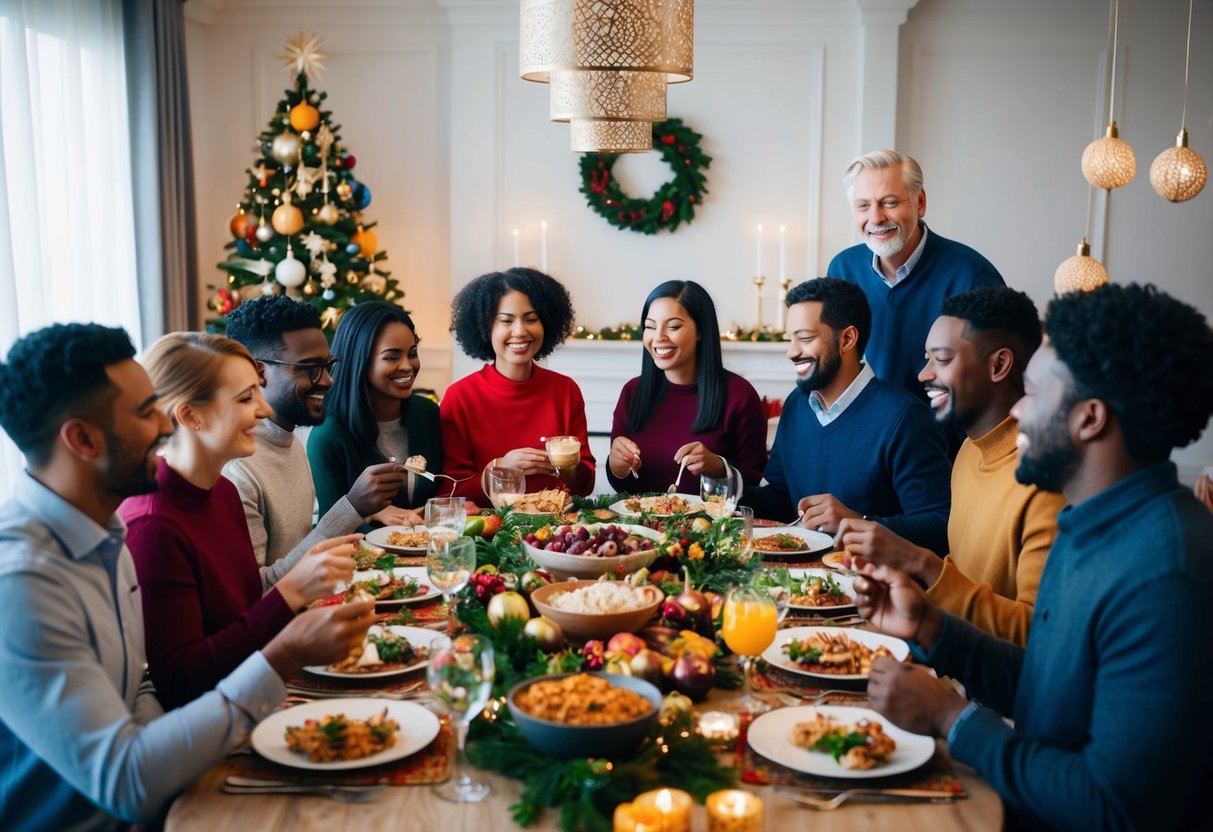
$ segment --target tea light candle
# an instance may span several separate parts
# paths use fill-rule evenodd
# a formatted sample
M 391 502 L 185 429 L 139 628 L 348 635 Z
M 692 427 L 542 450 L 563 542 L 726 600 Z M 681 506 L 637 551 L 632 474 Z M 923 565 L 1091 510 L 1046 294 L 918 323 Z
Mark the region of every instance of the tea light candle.
M 739 728 L 738 719 L 735 714 L 717 711 L 709 711 L 700 715 L 698 722 L 698 731 L 706 740 L 726 742 L 737 737 Z
M 709 795 L 706 802 L 708 817 L 708 832 L 761 832 L 763 824 L 763 801 L 755 795 L 741 790 L 722 790 Z
M 663 788 L 644 793 L 636 797 L 633 806 L 654 806 L 660 814 L 662 823 L 661 828 L 662 832 L 690 832 L 693 801 L 689 793 L 678 789 Z
M 635 803 L 621 803 L 616 807 L 613 818 L 613 832 L 662 832 L 662 816 L 659 810 L 654 806 Z

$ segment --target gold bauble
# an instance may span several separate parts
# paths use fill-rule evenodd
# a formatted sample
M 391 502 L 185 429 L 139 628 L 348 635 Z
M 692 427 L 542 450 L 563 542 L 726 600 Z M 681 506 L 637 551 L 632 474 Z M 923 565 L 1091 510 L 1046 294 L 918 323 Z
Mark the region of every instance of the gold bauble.
M 359 227 L 357 231 L 351 238 L 351 242 L 359 245 L 362 255 L 369 258 L 377 251 L 377 237 L 373 231 L 365 230 Z
M 346 274 L 346 280 L 348 284 L 354 285 L 358 284 L 360 280 L 358 273 L 352 270 L 348 270 Z
M 275 209 L 271 219 L 271 223 L 276 231 L 284 236 L 291 236 L 299 232 L 304 227 L 304 217 L 299 208 L 289 203 L 283 203 Z
M 300 152 L 301 144 L 300 137 L 288 130 L 275 136 L 272 141 L 270 153 L 271 157 L 283 165 L 295 165 Z
M 317 292 L 316 284 L 311 280 L 309 280 L 303 284 L 301 291 L 303 296 L 309 298 L 315 296 Z
M 352 187 L 346 182 L 341 182 L 336 186 L 335 191 L 338 197 L 343 200 L 348 201 L 352 195 Z
M 326 203 L 319 208 L 316 216 L 318 221 L 326 225 L 333 225 L 340 217 L 339 209 L 331 203 Z
M 386 291 L 386 279 L 379 275 L 373 273 L 363 277 L 359 283 L 359 288 L 364 291 L 381 295 Z
M 307 102 L 303 102 L 290 109 L 289 117 L 291 126 L 299 132 L 314 130 L 320 123 L 320 115 L 318 110 Z

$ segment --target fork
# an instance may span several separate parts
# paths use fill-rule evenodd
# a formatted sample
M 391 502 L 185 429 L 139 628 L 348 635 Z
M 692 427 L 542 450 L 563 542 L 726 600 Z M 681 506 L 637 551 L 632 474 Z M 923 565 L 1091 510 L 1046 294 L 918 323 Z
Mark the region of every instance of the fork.
M 362 696 L 393 700 L 401 700 L 413 698 L 425 692 L 420 690 L 424 682 L 419 680 L 395 691 L 341 691 L 312 689 L 289 684 L 285 686 L 289 697 L 299 699 L 314 699 L 358 697 Z
M 668 487 L 666 493 L 672 495 L 678 492 L 678 488 L 687 463 L 687 458 L 685 455 L 680 464 L 680 465 L 677 477 L 673 483 Z
M 805 694 L 802 689 L 791 687 L 778 687 L 755 690 L 755 694 L 762 695 L 769 694 L 773 695 L 790 696 L 796 698 L 800 704 L 815 705 L 835 695 L 856 695 L 865 696 L 863 691 L 839 689 L 830 689 L 821 691 L 816 694 Z
M 277 781 L 231 776 L 221 786 L 222 793 L 246 795 L 255 794 L 309 794 L 326 796 L 338 802 L 355 804 L 369 801 L 386 788 L 383 784 L 367 786 L 346 786 L 315 784 L 296 784 Z
M 915 791 L 890 789 L 849 789 L 841 791 L 828 798 L 814 796 L 802 791 L 792 791 L 785 787 L 776 787 L 775 792 L 778 796 L 801 805 L 821 811 L 833 811 L 852 799 L 859 801 L 889 803 L 913 803 L 917 802 L 940 803 L 952 803 L 952 798 L 944 795 L 932 796 Z

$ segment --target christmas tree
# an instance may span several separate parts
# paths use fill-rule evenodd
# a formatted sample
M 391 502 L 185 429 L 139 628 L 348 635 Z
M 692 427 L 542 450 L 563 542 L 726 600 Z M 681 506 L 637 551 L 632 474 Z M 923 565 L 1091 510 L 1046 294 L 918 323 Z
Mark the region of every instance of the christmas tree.
M 341 144 L 340 125 L 331 122 L 331 112 L 321 108 L 327 93 L 311 90 L 308 79 L 324 67 L 316 36 L 288 38 L 285 62 L 296 77 L 294 89 L 286 90 L 266 130 L 259 135 L 258 159 L 247 171 L 249 182 L 229 226 L 234 239 L 224 247 L 232 252 L 218 267 L 227 273 L 226 286 L 217 289 L 208 306 L 220 316 L 207 322 L 209 330 L 223 332 L 225 315 L 244 299 L 282 291 L 310 302 L 321 312 L 324 329 L 331 335 L 344 309 L 366 300 L 397 300 L 404 294 L 383 266 L 387 253 L 378 250 L 373 222 L 366 222 L 361 213 L 371 202 L 371 190 L 352 175 L 356 160 Z

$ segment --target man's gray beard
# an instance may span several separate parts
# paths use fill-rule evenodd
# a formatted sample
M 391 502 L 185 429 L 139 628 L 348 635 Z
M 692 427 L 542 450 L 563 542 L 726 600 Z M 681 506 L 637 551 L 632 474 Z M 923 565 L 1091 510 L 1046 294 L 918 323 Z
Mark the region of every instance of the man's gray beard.
M 881 258 L 891 257 L 897 255 L 905 246 L 906 238 L 903 229 L 899 228 L 897 236 L 888 241 L 876 241 L 865 235 L 865 243 L 870 250 L 877 256 Z

